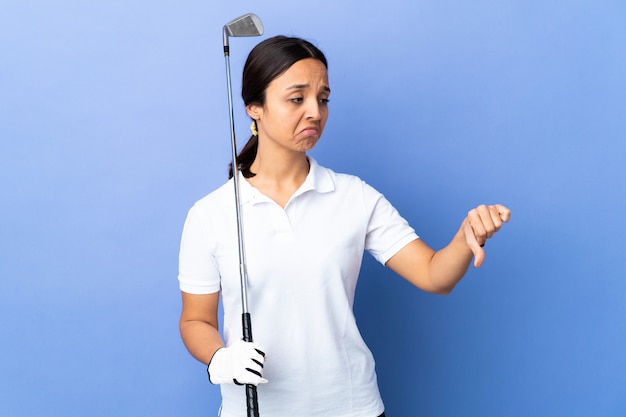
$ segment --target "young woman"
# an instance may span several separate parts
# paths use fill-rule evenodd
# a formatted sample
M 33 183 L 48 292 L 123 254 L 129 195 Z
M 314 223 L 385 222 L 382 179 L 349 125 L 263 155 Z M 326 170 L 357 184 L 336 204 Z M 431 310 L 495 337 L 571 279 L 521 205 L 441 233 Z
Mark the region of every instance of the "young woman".
M 237 417 L 246 415 L 243 384 L 257 384 L 261 414 L 273 417 L 375 417 L 383 415 L 384 407 L 378 390 L 373 357 L 359 334 L 352 309 L 356 284 L 364 250 L 370 252 L 376 259 L 419 288 L 432 293 L 448 294 L 467 271 L 473 256 L 476 268 L 484 261 L 483 244 L 509 219 L 510 211 L 501 205 L 472 208 L 448 246 L 436 252 L 424 243 L 384 196 L 355 176 L 339 174 L 321 166 L 306 153 L 319 141 L 328 117 L 329 84 L 326 58 L 314 45 L 301 39 L 278 36 L 263 41 L 252 50 L 244 67 L 242 94 L 248 115 L 253 119 L 251 138 L 238 157 L 242 211 L 247 259 L 249 308 L 254 322 L 254 344 L 241 341 L 241 310 L 236 223 L 232 180 L 196 203 L 188 214 L 181 241 L 179 278 L 183 304 L 180 325 L 182 339 L 192 355 L 207 366 L 211 382 L 222 385 L 222 417 Z M 221 295 L 224 309 L 224 340 L 218 330 L 218 302 Z

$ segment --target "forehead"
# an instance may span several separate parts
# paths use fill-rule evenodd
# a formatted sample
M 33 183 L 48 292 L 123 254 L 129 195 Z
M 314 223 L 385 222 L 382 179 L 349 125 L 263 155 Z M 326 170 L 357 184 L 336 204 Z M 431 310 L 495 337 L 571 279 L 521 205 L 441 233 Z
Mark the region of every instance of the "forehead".
M 327 69 L 321 61 L 313 58 L 306 58 L 295 63 L 279 76 L 272 81 L 268 87 L 286 87 L 296 84 L 321 85 L 328 86 L 328 76 Z

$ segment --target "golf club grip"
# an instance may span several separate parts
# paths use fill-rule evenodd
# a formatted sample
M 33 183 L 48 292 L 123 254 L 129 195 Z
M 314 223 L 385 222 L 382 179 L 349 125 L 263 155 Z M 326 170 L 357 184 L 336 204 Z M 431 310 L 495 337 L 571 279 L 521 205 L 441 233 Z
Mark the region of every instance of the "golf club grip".
M 246 392 L 247 414 L 248 417 L 259 417 L 258 399 L 257 390 L 257 386 L 250 384 L 246 384 Z M 247 342 L 253 342 L 251 322 L 251 318 L 250 314 L 246 312 L 242 314 L 242 318 L 243 340 Z
M 257 386 L 250 384 L 246 384 L 245 388 L 246 388 L 247 415 L 247 417 L 259 417 L 258 399 L 257 392 Z
M 251 318 L 250 313 L 246 312 L 242 314 L 242 317 L 243 340 L 246 342 L 252 342 L 253 340 L 252 333 Z

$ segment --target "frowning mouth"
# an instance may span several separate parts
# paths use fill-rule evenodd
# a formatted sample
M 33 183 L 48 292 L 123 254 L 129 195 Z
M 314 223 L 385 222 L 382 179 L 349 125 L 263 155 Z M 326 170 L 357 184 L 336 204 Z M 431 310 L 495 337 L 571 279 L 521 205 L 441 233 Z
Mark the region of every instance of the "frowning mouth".
M 309 136 L 319 136 L 320 134 L 320 129 L 316 126 L 309 126 L 311 127 L 304 128 L 304 129 L 300 131 L 300 135 Z

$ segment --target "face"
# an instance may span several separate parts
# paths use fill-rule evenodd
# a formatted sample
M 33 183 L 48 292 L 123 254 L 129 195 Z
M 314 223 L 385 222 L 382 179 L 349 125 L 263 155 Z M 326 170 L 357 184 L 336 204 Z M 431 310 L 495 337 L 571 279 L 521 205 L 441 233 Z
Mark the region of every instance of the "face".
M 327 70 L 323 63 L 316 59 L 308 58 L 296 62 L 285 72 L 271 82 L 268 86 L 265 93 L 265 102 L 264 106 L 252 105 L 247 106 L 247 112 L 257 123 L 260 147 L 272 147 L 277 150 L 283 150 L 299 152 L 305 152 L 313 148 L 321 136 L 328 117 L 328 100 L 330 93 Z

